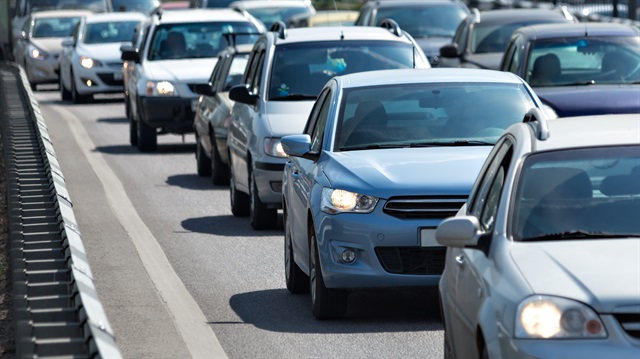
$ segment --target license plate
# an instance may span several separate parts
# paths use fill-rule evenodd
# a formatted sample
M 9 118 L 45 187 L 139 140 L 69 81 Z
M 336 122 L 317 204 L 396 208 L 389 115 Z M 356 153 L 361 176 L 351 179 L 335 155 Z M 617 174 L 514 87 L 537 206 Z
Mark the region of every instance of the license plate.
M 123 79 L 123 74 L 121 73 L 114 73 L 113 78 L 114 76 L 114 80 L 118 80 L 118 81 Z
M 424 228 L 420 230 L 420 241 L 421 247 L 438 247 L 442 246 L 436 241 L 435 235 L 436 229 L 434 228 Z

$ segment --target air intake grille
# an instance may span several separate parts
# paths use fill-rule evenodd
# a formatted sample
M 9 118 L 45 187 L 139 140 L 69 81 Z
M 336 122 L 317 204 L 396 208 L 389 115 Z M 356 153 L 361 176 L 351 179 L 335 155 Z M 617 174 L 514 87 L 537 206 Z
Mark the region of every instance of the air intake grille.
M 447 217 L 454 216 L 467 200 L 467 196 L 463 195 L 457 195 L 455 196 L 401 197 L 393 197 L 388 200 L 383 209 L 384 213 L 395 217 L 404 218 L 438 218 L 443 219 Z
M 396 274 L 429 275 L 440 275 L 444 270 L 446 247 L 431 247 L 427 248 L 417 247 L 377 247 L 375 250 L 378 258 L 385 271 Z
M 640 314 L 636 313 L 631 313 L 627 314 L 614 314 L 615 317 L 628 335 L 637 339 L 640 339 Z

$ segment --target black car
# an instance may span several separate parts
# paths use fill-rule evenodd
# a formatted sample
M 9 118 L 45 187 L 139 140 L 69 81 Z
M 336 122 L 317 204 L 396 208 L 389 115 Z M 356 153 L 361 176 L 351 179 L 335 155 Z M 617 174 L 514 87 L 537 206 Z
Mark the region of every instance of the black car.
M 515 31 L 503 58 L 500 69 L 514 73 L 529 83 L 554 116 L 561 117 L 619 113 L 640 113 L 640 29 L 631 25 L 612 23 L 595 23 L 590 22 L 573 24 L 549 24 L 524 27 Z
M 403 30 L 408 32 L 418 43 L 428 58 L 432 67 L 438 66 L 439 60 L 439 49 L 444 45 L 451 42 L 458 24 L 471 13 L 468 7 L 461 0 L 375 0 L 365 3 L 360 9 L 360 13 L 355 26 L 379 26 L 384 19 L 393 19 Z
M 466 67 L 471 68 L 498 69 L 505 49 L 513 32 L 520 27 L 546 23 L 574 23 L 578 21 L 564 6 L 552 9 L 510 9 L 486 11 L 481 12 L 476 11 L 461 22 L 456 31 L 452 43 L 444 46 L 440 49 L 440 67 Z

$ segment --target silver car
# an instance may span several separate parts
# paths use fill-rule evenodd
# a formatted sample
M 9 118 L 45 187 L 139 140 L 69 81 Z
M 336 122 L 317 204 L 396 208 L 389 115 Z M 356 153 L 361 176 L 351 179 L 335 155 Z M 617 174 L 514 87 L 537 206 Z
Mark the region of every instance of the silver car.
M 483 167 L 466 204 L 457 215 L 442 222 L 436 232 L 436 241 L 448 247 L 444 272 L 439 285 L 445 329 L 445 358 L 639 358 L 640 352 L 640 115 L 603 115 L 560 119 L 547 122 L 541 111 L 531 110 L 525 118 L 525 123 L 511 126 L 496 144 Z

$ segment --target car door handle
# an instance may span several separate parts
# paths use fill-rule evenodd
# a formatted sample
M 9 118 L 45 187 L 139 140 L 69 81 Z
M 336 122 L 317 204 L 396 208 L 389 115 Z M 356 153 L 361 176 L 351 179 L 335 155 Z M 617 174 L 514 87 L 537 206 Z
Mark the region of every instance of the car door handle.
M 456 261 L 458 265 L 464 265 L 465 263 L 465 259 L 463 255 L 458 255 L 456 256 L 455 257 L 455 261 Z

